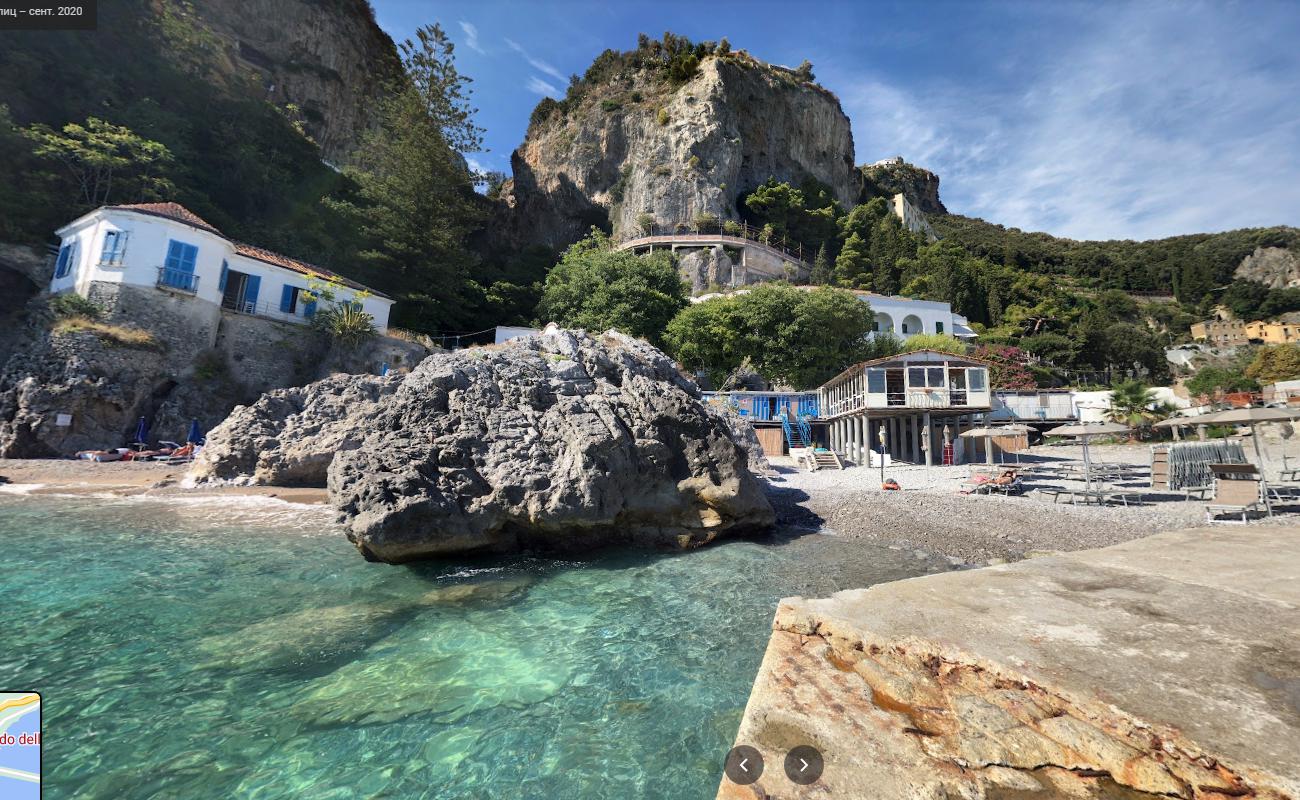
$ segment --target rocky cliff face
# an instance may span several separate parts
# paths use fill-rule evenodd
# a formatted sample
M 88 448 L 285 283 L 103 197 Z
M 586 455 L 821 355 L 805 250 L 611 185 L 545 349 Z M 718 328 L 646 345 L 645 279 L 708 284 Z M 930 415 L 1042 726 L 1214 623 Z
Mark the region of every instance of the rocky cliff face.
M 862 193 L 861 200 L 865 202 L 875 197 L 883 197 L 891 201 L 895 195 L 902 194 L 910 204 L 924 214 L 948 214 L 939 196 L 939 175 L 906 162 L 900 156 L 892 159 L 861 167 Z
M 1294 287 L 1300 284 L 1300 258 L 1290 250 L 1278 247 L 1258 247 L 1251 254 L 1246 256 L 1234 272 L 1233 277 L 1237 279 L 1255 281 L 1276 289 Z
M 749 466 L 751 441 L 734 438 L 727 420 L 701 403 L 695 386 L 679 374 L 670 359 L 647 344 L 612 331 L 598 336 L 550 328 L 540 337 L 512 342 L 500 349 L 476 349 L 432 356 L 397 383 L 374 378 L 324 381 L 301 389 L 270 393 L 211 432 L 207 449 L 190 478 L 309 482 L 327 478 L 331 502 L 341 513 L 349 537 L 367 558 L 392 562 L 475 551 L 503 552 L 526 548 L 574 550 L 612 542 L 635 542 L 688 548 L 729 532 L 771 525 L 774 513 Z
M 240 403 L 250 403 L 266 391 L 305 383 L 333 373 L 369 372 L 382 361 L 400 370 L 419 362 L 430 351 L 421 345 L 380 336 L 349 350 L 335 348 L 307 328 L 257 317 L 212 311 L 206 316 L 189 301 L 169 298 L 153 290 L 109 284 L 93 284 L 90 299 L 101 308 L 100 320 L 55 319 L 40 297 L 23 308 L 23 325 L 13 327 L 0 348 L 13 350 L 0 370 L 0 458 L 67 456 L 78 450 L 125 446 L 142 415 L 150 426 L 150 441 L 183 439 L 192 420 L 197 419 L 204 431 L 218 424 Z
M 640 230 L 639 220 L 653 219 L 661 227 L 690 222 L 701 213 L 736 220 L 738 197 L 771 177 L 797 184 L 810 177 L 828 185 L 844 205 L 853 205 L 859 194 L 859 179 L 852 163 L 853 145 L 849 121 L 833 94 L 784 70 L 736 55 L 705 57 L 693 78 L 675 90 L 662 84 L 656 72 L 643 69 L 605 85 L 567 113 L 555 112 L 531 126 L 522 146 L 512 155 L 513 179 L 502 194 L 511 210 L 503 221 L 515 241 L 564 245 L 581 237 L 592 224 L 610 224 L 616 236 Z
M 193 6 L 194 15 L 217 37 L 224 51 L 224 66 L 234 85 L 248 85 L 255 96 L 281 106 L 296 104 L 310 135 L 318 142 L 327 161 L 344 162 L 371 121 L 372 105 L 385 81 L 401 70 L 393 41 L 377 25 L 367 0 L 206 0 Z M 252 82 L 241 80 L 252 75 Z

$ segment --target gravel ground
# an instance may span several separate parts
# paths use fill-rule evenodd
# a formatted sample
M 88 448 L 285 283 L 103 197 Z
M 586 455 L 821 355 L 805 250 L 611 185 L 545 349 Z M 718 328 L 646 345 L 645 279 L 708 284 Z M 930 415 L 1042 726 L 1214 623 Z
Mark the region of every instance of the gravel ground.
M 944 555 L 954 562 L 982 564 L 1022 558 L 1037 551 L 1066 551 L 1108 546 L 1155 533 L 1206 525 L 1204 502 L 1165 493 L 1148 496 L 1150 503 L 1137 506 L 1075 506 L 1032 491 L 1038 485 L 1082 487 L 1082 483 L 1046 477 L 1026 477 L 1028 491 L 1022 496 L 960 495 L 959 487 L 970 475 L 971 466 L 929 467 L 902 466 L 887 467 L 885 473 L 903 487 L 901 491 L 880 491 L 880 469 L 858 467 L 809 473 L 795 468 L 789 459 L 773 460 L 774 476 L 768 478 L 768 493 L 782 523 Z M 1092 460 L 1146 465 L 1150 457 L 1146 445 L 1108 445 L 1092 447 Z M 1079 460 L 1081 449 L 1068 447 L 1035 447 L 1021 457 L 1024 465 Z M 1147 489 L 1146 478 L 1112 484 L 1120 489 Z M 1278 512 L 1273 522 L 1300 523 L 1300 514 Z

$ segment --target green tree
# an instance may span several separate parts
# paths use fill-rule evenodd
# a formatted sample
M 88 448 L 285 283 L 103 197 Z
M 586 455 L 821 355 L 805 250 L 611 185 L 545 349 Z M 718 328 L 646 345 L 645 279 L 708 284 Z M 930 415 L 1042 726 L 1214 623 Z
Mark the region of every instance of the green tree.
M 1075 341 L 1069 337 L 1053 333 L 1043 333 L 1032 336 L 1025 337 L 1020 340 L 1020 347 L 1035 357 L 1050 364 L 1058 366 L 1068 366 L 1074 362 L 1077 352 L 1077 346 Z
M 745 197 L 741 207 L 749 223 L 765 228 L 770 226 L 777 242 L 784 237 L 788 244 L 801 243 L 810 250 L 837 237 L 838 230 L 837 222 L 843 211 L 827 186 L 811 180 L 798 187 L 770 178 Z
M 168 198 L 176 189 L 164 175 L 173 158 L 170 152 L 162 143 L 143 138 L 124 126 L 115 125 L 94 117 L 88 117 L 85 124 L 68 123 L 58 132 L 43 124 L 35 124 L 24 130 L 24 135 L 33 142 L 33 155 L 55 161 L 63 166 L 78 188 L 81 203 L 86 207 L 106 205 L 112 197 L 122 197 L 134 201 Z
M 734 297 L 719 297 L 685 307 L 668 324 L 664 337 L 666 348 L 680 364 L 691 371 L 705 373 L 714 389 L 725 389 L 727 378 L 743 364 L 745 356 L 742 340 L 743 325 L 740 312 L 740 305 Z
M 679 275 L 670 254 L 661 252 L 648 256 L 639 256 L 627 251 L 615 251 L 605 234 L 594 228 L 589 236 L 571 246 L 547 277 L 538 311 L 541 320 L 600 332 L 611 327 L 659 345 L 669 322 L 688 304 L 686 287 Z
M 1213 397 L 1219 390 L 1226 393 L 1248 391 L 1258 391 L 1260 387 L 1258 382 L 1237 370 L 1213 366 L 1204 366 L 1185 382 L 1185 387 L 1189 394 L 1195 397 Z
M 418 331 L 434 331 L 454 320 L 468 268 L 465 238 L 483 219 L 473 192 L 473 179 L 455 146 L 476 146 L 478 133 L 458 100 L 465 93 L 452 61 L 453 47 L 438 26 L 417 30 L 418 44 L 407 40 L 402 46 L 405 78 L 395 82 L 379 105 L 379 124 L 367 133 L 355 164 L 346 170 L 357 190 L 326 204 L 356 225 L 365 243 L 356 258 L 368 271 L 370 282 L 398 297 L 394 318 L 399 326 Z
M 911 335 L 902 341 L 901 352 L 912 352 L 922 350 L 932 350 L 947 353 L 963 355 L 968 351 L 967 345 L 949 334 L 929 333 L 921 333 Z
M 831 266 L 827 250 L 827 246 L 824 242 L 819 248 L 813 263 L 813 267 L 810 278 L 810 282 L 815 285 L 826 285 L 830 283 L 833 277 Z
M 866 244 L 855 231 L 845 241 L 836 260 L 834 275 L 836 283 L 848 287 L 868 288 L 873 284 Z
M 868 305 L 849 292 L 827 287 L 805 290 L 782 283 L 766 283 L 748 292 L 708 301 L 685 309 L 670 325 L 666 340 L 670 352 L 687 368 L 706 372 L 716 385 L 739 365 L 746 362 L 767 380 L 800 388 L 813 388 L 851 364 L 888 347 L 890 341 L 884 339 L 876 349 L 868 338 L 873 316 Z
M 1265 346 L 1259 350 L 1254 361 L 1245 369 L 1245 376 L 1254 380 L 1261 385 L 1300 378 L 1300 346 L 1292 344 Z

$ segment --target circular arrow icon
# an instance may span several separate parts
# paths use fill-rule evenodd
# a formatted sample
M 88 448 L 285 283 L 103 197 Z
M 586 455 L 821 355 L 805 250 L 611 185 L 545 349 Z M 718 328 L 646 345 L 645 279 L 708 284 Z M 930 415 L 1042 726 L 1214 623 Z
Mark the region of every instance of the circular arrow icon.
M 784 769 L 787 776 L 792 782 L 798 785 L 809 785 L 815 782 L 822 774 L 824 767 L 823 755 L 815 748 L 807 745 L 801 745 L 790 750 L 784 761 Z
M 764 767 L 762 755 L 756 748 L 746 745 L 740 745 L 733 748 L 727 755 L 724 767 L 725 774 L 732 782 L 741 785 L 748 785 L 753 783 L 761 777 Z

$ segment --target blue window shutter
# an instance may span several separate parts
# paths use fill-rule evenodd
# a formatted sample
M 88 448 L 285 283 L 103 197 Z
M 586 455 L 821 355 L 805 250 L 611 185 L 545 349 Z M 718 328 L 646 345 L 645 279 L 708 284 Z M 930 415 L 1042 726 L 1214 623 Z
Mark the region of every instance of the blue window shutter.
M 244 302 L 247 305 L 252 305 L 255 309 L 257 301 L 260 285 L 260 276 L 254 275 L 248 275 L 245 285 Z
M 168 269 L 186 273 L 194 273 L 198 247 L 173 240 L 169 240 L 168 253 L 165 266 Z
M 103 247 L 101 255 L 101 263 L 109 264 L 113 264 L 117 250 L 117 245 L 119 234 L 117 231 L 108 231 L 105 235 Z
M 176 270 L 180 269 L 180 255 L 182 244 L 171 239 L 168 244 L 168 251 L 165 263 L 166 269 L 172 270 Z
M 71 245 L 64 245 L 59 252 L 56 268 L 55 278 L 60 278 L 65 277 L 68 273 L 70 257 Z
M 310 301 L 304 308 L 304 316 L 309 320 L 313 318 L 316 311 L 317 305 L 316 301 Z
M 223 260 L 222 264 L 222 268 L 219 281 L 219 291 L 224 292 L 226 288 L 229 270 L 227 261 Z
M 294 307 L 294 287 L 285 283 L 282 288 L 282 293 L 280 303 L 280 311 L 283 313 L 293 313 Z

